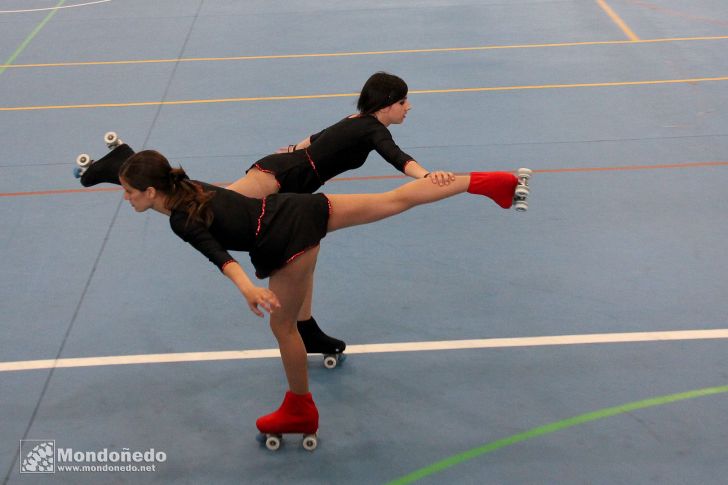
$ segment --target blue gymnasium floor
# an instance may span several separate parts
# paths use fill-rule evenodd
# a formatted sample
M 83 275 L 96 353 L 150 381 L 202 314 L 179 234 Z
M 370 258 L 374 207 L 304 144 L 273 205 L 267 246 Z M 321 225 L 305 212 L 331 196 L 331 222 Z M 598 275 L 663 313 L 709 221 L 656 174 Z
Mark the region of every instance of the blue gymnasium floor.
M 0 3 L 0 177 L 2 338 L 0 342 L 0 479 L 5 483 L 395 483 L 722 484 L 728 471 L 728 313 L 727 292 L 728 201 L 723 187 L 728 168 L 728 6 L 720 0 L 252 2 L 199 0 L 105 1 L 6 0 Z M 84 190 L 70 174 L 77 153 L 104 154 L 103 133 L 114 129 L 135 148 L 157 148 L 196 178 L 221 183 L 236 180 L 253 161 L 351 114 L 362 82 L 378 69 L 393 72 L 408 80 L 413 109 L 404 125 L 391 128 L 400 146 L 427 167 L 457 171 L 535 169 L 530 212 L 503 211 L 481 198 L 461 196 L 372 225 L 329 234 L 323 242 L 318 265 L 314 313 L 326 331 L 349 342 L 350 358 L 336 370 L 326 370 L 317 355 L 309 359 L 312 390 L 321 414 L 319 449 L 309 454 L 290 438 L 278 453 L 269 452 L 255 441 L 255 419 L 279 405 L 286 385 L 278 358 L 240 351 L 275 348 L 267 323 L 251 315 L 234 288 L 202 257 L 175 237 L 160 214 L 136 215 L 114 187 Z M 150 472 L 62 472 L 58 458 L 54 475 L 20 473 L 31 440 L 55 440 L 56 451 L 163 452 Z M 384 191 L 405 181 L 375 154 L 362 169 L 326 184 L 324 193 Z

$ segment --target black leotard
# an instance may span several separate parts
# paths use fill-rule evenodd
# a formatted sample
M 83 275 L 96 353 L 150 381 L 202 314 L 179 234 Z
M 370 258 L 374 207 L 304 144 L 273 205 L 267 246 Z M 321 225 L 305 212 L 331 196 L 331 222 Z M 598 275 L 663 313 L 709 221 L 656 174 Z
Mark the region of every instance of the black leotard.
M 187 213 L 182 211 L 173 211 L 170 217 L 171 228 L 176 234 L 203 254 L 222 271 L 226 264 L 235 260 L 228 250 L 250 252 L 250 257 L 259 278 L 266 278 L 305 251 L 317 245 L 326 234 L 330 208 L 328 199 L 322 194 L 274 194 L 261 200 L 246 197 L 230 190 L 200 182 L 193 182 L 200 184 L 207 191 L 213 191 L 216 195 L 209 201 L 214 217 L 210 227 L 195 221 L 187 222 Z
M 343 172 L 361 167 L 372 150 L 376 150 L 382 157 L 399 171 L 403 172 L 407 163 L 414 159 L 396 145 L 388 129 L 373 116 L 357 116 L 344 119 L 320 132 L 310 136 L 311 145 L 306 150 L 297 150 L 291 153 L 273 154 L 265 157 L 251 166 L 274 175 L 279 184 L 279 192 L 313 193 L 327 181 Z

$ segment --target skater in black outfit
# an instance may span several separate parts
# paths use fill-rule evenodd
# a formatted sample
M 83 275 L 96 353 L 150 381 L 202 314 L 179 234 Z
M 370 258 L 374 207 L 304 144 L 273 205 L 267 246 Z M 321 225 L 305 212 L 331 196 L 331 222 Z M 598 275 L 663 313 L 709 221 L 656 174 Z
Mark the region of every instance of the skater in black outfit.
M 327 181 L 343 172 L 361 167 L 371 151 L 376 150 L 384 159 L 398 170 L 415 179 L 428 177 L 433 184 L 443 186 L 448 184 L 455 178 L 451 172 L 437 171 L 430 173 L 396 145 L 388 128 L 392 124 L 402 124 L 411 107 L 407 98 L 408 86 L 402 79 L 392 74 L 378 72 L 371 76 L 364 85 L 357 102 L 358 114 L 352 115 L 294 145 L 289 146 L 256 162 L 250 167 L 245 176 L 233 183 L 227 188 L 243 195 L 261 199 L 274 193 L 313 193 Z M 319 327 L 312 314 L 313 274 L 306 284 L 307 295 L 298 317 L 298 327 L 309 353 L 341 355 L 347 345 L 342 341 L 326 335 Z M 118 167 L 125 158 L 117 157 L 113 164 L 93 164 L 81 178 L 82 185 L 87 186 L 102 182 L 118 183 Z M 327 360 L 327 366 L 336 365 L 336 360 Z
M 176 234 L 210 259 L 238 288 L 252 312 L 259 316 L 269 313 L 271 329 L 278 343 L 289 387 L 282 405 L 277 411 L 258 419 L 257 426 L 262 433 L 315 433 L 318 428 L 318 412 L 309 391 L 307 368 L 306 349 L 295 323 L 308 293 L 307 285 L 313 274 L 319 249 L 319 242 L 328 232 L 352 226 L 370 223 L 398 214 L 418 205 L 430 203 L 466 192 L 487 196 L 504 208 L 509 208 L 517 194 L 519 179 L 512 174 L 504 172 L 478 173 L 454 177 L 446 185 L 434 184 L 427 180 L 415 180 L 386 193 L 349 195 L 301 194 L 274 194 L 261 199 L 248 198 L 230 190 L 190 180 L 181 168 L 172 169 L 166 158 L 157 152 L 148 150 L 137 153 L 124 162 L 119 174 L 125 198 L 138 213 L 152 209 L 169 216 L 169 223 Z M 228 250 L 248 251 L 258 277 L 269 277 L 268 288 L 256 286 Z

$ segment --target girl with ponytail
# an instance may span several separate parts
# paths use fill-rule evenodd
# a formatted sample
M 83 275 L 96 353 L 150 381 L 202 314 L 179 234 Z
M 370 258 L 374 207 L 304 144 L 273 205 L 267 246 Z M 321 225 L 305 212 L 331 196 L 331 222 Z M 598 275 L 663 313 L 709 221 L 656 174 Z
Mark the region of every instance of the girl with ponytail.
M 129 186 L 140 191 L 151 189 L 164 192 L 168 195 L 165 199 L 165 211 L 180 211 L 186 213 L 188 222 L 194 220 L 209 226 L 212 221 L 213 215 L 209 207 L 209 202 L 215 194 L 203 189 L 199 184 L 191 182 L 182 167 L 172 168 L 166 158 L 159 152 L 152 150 L 146 150 L 131 156 L 122 167 L 119 173 L 119 177 L 124 179 Z
M 297 319 L 311 284 L 319 250 L 319 242 L 328 232 L 385 219 L 419 205 L 427 204 L 467 192 L 486 196 L 503 208 L 510 208 L 514 200 L 523 205 L 527 193 L 528 171 L 521 170 L 518 177 L 506 172 L 478 172 L 453 177 L 449 184 L 441 185 L 422 179 L 409 182 L 389 192 L 372 194 L 274 194 L 261 199 L 249 198 L 231 190 L 188 179 L 181 169 L 172 169 L 165 156 L 153 151 L 143 151 L 132 156 L 121 166 L 120 177 L 125 197 L 138 213 L 152 209 L 169 216 L 172 230 L 208 258 L 235 284 L 253 313 L 261 317 L 267 312 L 270 317 L 270 326 L 277 340 L 288 384 L 283 403 L 277 411 L 259 418 L 256 424 L 261 433 L 271 434 L 294 433 L 315 434 L 318 428 L 319 415 L 309 390 L 306 348 L 297 327 Z M 228 250 L 248 251 L 258 278 L 269 278 L 268 288 L 256 286 Z

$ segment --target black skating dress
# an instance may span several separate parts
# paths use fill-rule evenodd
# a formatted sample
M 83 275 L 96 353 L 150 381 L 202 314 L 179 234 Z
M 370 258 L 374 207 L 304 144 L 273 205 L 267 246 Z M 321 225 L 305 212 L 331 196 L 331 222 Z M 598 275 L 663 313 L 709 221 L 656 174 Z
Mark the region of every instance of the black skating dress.
M 310 136 L 311 145 L 305 149 L 292 152 L 268 155 L 251 166 L 274 175 L 279 185 L 279 192 L 313 193 L 327 181 L 343 172 L 361 167 L 372 150 L 376 150 L 384 159 L 404 174 L 405 166 L 414 159 L 397 146 L 387 128 L 373 116 L 356 116 L 346 118 L 316 134 Z
M 170 216 L 170 226 L 177 235 L 203 254 L 222 271 L 226 264 L 235 261 L 228 251 L 248 251 L 258 278 L 266 278 L 309 249 L 316 246 L 326 234 L 330 210 L 329 198 L 322 194 L 274 194 L 262 199 L 249 198 L 227 189 L 200 182 L 194 181 L 206 190 L 216 193 L 209 203 L 214 216 L 209 228 L 199 221 L 188 221 L 187 212 L 175 210 Z

